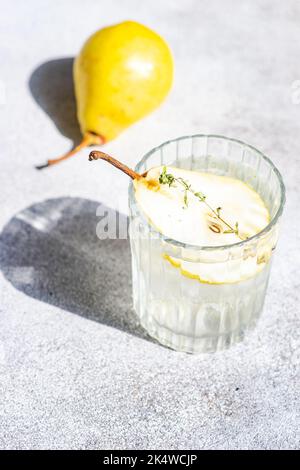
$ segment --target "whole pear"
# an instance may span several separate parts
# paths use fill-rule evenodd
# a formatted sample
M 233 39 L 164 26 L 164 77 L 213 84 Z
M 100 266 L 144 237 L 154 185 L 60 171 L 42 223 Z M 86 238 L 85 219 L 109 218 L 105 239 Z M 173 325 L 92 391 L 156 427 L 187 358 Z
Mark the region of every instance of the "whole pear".
M 166 43 L 158 34 L 141 24 L 131 21 L 127 21 L 116 25 L 102 29 L 91 36 L 85 44 L 76 59 L 74 65 L 74 79 L 79 123 L 83 134 L 87 132 L 93 132 L 108 141 L 114 138 L 126 128 L 153 110 L 163 101 L 171 86 L 173 75 L 173 63 L 170 51 Z
M 74 62 L 74 80 L 78 119 L 83 136 L 83 140 L 79 146 L 58 159 L 48 161 L 49 165 L 68 158 L 82 148 L 90 145 L 103 143 L 111 140 L 118 136 L 123 130 L 152 111 L 161 104 L 171 87 L 173 78 L 173 59 L 169 48 L 165 41 L 156 33 L 142 24 L 132 21 L 127 21 L 101 29 L 95 33 L 86 41 Z

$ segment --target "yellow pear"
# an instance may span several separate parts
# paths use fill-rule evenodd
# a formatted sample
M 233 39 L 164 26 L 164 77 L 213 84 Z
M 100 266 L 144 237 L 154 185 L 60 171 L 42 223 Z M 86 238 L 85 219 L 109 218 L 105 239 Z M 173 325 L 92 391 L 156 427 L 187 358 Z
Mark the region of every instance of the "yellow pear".
M 57 159 L 48 161 L 48 165 L 56 163 L 69 157 L 84 147 L 95 144 L 101 144 L 117 137 L 123 130 L 155 109 L 164 99 L 171 87 L 173 78 L 173 59 L 169 48 L 165 41 L 155 32 L 143 25 L 133 21 L 127 21 L 101 29 L 91 36 L 84 45 L 74 62 L 74 79 L 78 118 L 83 137 L 83 141 L 74 149 Z

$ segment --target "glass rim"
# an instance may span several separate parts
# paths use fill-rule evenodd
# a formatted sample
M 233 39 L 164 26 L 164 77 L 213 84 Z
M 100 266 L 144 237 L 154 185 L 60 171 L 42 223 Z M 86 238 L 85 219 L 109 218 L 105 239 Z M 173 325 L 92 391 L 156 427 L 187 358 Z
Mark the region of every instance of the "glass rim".
M 172 143 L 181 141 L 182 140 L 198 138 L 214 138 L 237 143 L 257 153 L 262 159 L 268 163 L 278 178 L 280 189 L 280 203 L 277 211 L 268 224 L 261 231 L 245 240 L 238 242 L 225 245 L 218 245 L 214 246 L 208 245 L 195 245 L 179 241 L 166 236 L 150 225 L 144 213 L 142 212 L 137 204 L 139 214 L 145 225 L 150 228 L 150 231 L 156 233 L 156 236 L 163 241 L 181 248 L 202 251 L 214 251 L 223 250 L 241 247 L 257 240 L 269 232 L 276 224 L 283 211 L 286 199 L 285 194 L 286 194 L 285 187 L 281 173 L 269 157 L 253 146 L 241 140 L 216 134 L 191 134 L 168 140 L 148 151 L 135 166 L 135 171 L 139 172 L 141 166 L 147 161 L 149 157 L 160 149 Z M 132 180 L 129 185 L 129 198 L 135 199 Z

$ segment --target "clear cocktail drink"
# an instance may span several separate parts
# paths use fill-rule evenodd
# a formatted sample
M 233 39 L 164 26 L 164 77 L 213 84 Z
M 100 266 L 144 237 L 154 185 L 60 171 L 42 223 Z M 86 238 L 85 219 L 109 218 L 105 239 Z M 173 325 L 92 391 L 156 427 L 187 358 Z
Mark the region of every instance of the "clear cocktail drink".
M 262 310 L 268 281 L 273 252 L 278 238 L 278 224 L 284 203 L 284 188 L 280 174 L 271 161 L 254 148 L 238 141 L 217 136 L 199 136 L 178 139 L 166 143 L 148 153 L 136 168 L 139 173 L 143 173 L 154 167 L 163 165 L 190 170 L 228 176 L 244 182 L 258 194 L 267 208 L 270 219 L 259 232 L 248 238 L 237 239 L 234 243 L 224 244 L 217 246 L 190 244 L 169 236 L 167 228 L 162 232 L 150 222 L 137 200 L 133 185 L 130 186 L 130 232 L 132 255 L 133 289 L 134 307 L 142 324 L 149 334 L 165 345 L 180 351 L 193 352 L 210 352 L 223 349 L 242 339 L 246 331 L 254 326 Z

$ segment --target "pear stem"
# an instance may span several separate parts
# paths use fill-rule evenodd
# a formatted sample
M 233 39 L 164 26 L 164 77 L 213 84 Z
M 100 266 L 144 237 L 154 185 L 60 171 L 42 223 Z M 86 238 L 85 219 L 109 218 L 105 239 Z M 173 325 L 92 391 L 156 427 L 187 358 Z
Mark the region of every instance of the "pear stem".
M 83 137 L 82 141 L 75 147 L 66 153 L 59 157 L 54 159 L 49 159 L 46 164 L 39 166 L 35 167 L 38 169 L 43 169 L 47 167 L 52 166 L 61 162 L 71 157 L 84 148 L 85 148 L 91 145 L 102 145 L 104 142 L 104 138 L 101 136 L 94 134 L 90 132 L 86 132 Z
M 101 151 L 91 151 L 89 155 L 89 161 L 98 160 L 102 159 L 106 161 L 117 168 L 118 169 L 122 171 L 128 176 L 132 179 L 140 179 L 144 177 L 113 157 L 108 154 Z

